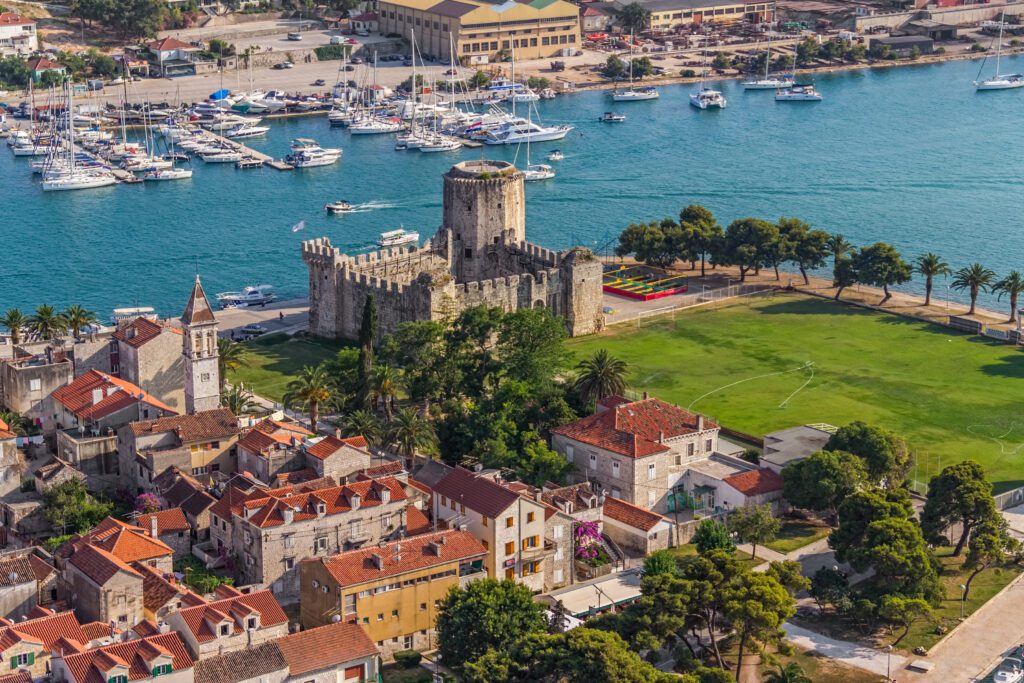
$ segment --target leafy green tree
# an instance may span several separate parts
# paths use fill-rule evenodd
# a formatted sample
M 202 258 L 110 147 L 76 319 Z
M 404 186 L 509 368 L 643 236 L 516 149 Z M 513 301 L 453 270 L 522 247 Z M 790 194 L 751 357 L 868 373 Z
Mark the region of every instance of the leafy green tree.
M 853 549 L 848 553 L 851 566 L 859 572 L 874 570 L 873 585 L 879 595 L 900 594 L 907 597 L 922 598 L 933 604 L 943 598 L 944 591 L 938 576 L 938 562 L 927 548 L 919 526 L 911 520 L 890 517 L 869 524 L 865 532 L 863 547 Z
M 239 384 L 235 384 L 225 391 L 221 391 L 221 397 L 220 402 L 222 406 L 227 408 L 236 416 L 250 413 L 257 410 L 258 405 L 255 401 L 252 393 Z
M 780 583 L 793 596 L 802 591 L 808 590 L 812 584 L 803 574 L 803 567 L 799 562 L 792 560 L 771 561 L 766 573 Z
M 675 558 L 669 550 L 657 550 L 645 557 L 643 572 L 644 576 L 653 576 L 661 574 L 667 574 L 673 576 L 678 575 L 678 566 Z
M 976 311 L 977 299 L 980 293 L 990 291 L 996 280 L 996 276 L 994 272 L 978 263 L 974 263 L 955 272 L 951 285 L 954 290 L 961 291 L 968 290 L 971 303 L 968 315 L 973 315 Z
M 962 600 L 966 601 L 970 591 L 973 580 L 983 571 L 991 567 L 1005 563 L 1021 551 L 1021 543 L 1010 535 L 1007 521 L 1001 516 L 997 516 L 980 523 L 972 533 L 968 545 L 968 549 L 964 565 L 971 573 L 964 585 Z
M 820 52 L 821 56 L 828 60 L 830 65 L 835 61 L 842 58 L 845 48 L 845 42 L 833 39 L 822 44 Z
M 773 670 L 769 671 L 764 677 L 764 683 L 813 683 L 797 662 L 791 662 L 784 665 L 780 664 Z
M 394 447 L 399 455 L 411 460 L 418 453 L 432 453 L 436 451 L 437 437 L 431 421 L 411 407 L 401 407 L 387 423 L 385 427 L 385 441 Z
M 881 305 L 891 298 L 889 287 L 893 285 L 903 284 L 911 279 L 911 267 L 902 258 L 898 251 L 892 246 L 883 242 L 878 242 L 873 245 L 862 248 L 854 258 L 858 281 L 869 285 L 882 287 L 884 294 Z
M 0 410 L 0 422 L 3 422 L 9 430 L 20 436 L 27 436 L 33 427 L 32 423 L 24 416 L 16 412 L 8 410 Z
M 803 460 L 793 462 L 785 466 L 782 471 L 784 498 L 795 507 L 826 513 L 832 518 L 836 517 L 838 505 L 866 483 L 867 475 L 862 459 L 837 451 L 820 451 Z
M 486 87 L 490 82 L 490 76 L 483 71 L 477 70 L 475 74 L 467 80 L 469 87 L 478 89 Z
M 625 32 L 641 32 L 645 30 L 649 24 L 650 20 L 650 11 L 638 2 L 631 2 L 616 13 L 616 22 L 622 27 Z
M 843 291 L 848 287 L 857 283 L 858 279 L 857 267 L 855 258 L 857 254 L 854 252 L 853 256 L 844 256 L 839 258 L 835 263 L 833 274 L 833 285 L 836 289 L 834 300 L 838 301 Z
M 1017 322 L 1018 299 L 1021 293 L 1024 293 L 1024 276 L 1018 270 L 1011 270 L 1009 274 L 994 284 L 992 288 L 994 292 L 999 293 L 997 298 L 1001 300 L 1004 294 L 1008 295 L 1010 308 L 1010 316 L 1007 322 L 1011 324 Z
M 879 615 L 883 621 L 891 625 L 903 627 L 903 631 L 891 645 L 897 646 L 908 634 L 913 624 L 920 619 L 928 617 L 932 614 L 931 607 L 927 601 L 919 598 L 909 598 L 899 595 L 887 595 L 882 598 L 879 604 Z
M 395 332 L 386 336 L 380 346 L 378 353 L 381 362 L 402 369 L 403 384 L 411 400 L 417 402 L 439 399 L 449 391 L 456 391 L 460 383 L 457 360 L 450 351 L 445 335 L 445 324 L 439 321 L 414 321 L 399 325 Z
M 341 420 L 341 429 L 346 436 L 363 436 L 371 447 L 375 447 L 379 445 L 383 437 L 384 429 L 377 415 L 365 409 L 352 411 Z
M 166 11 L 166 5 L 160 0 L 118 0 L 116 8 L 107 15 L 103 22 L 118 33 L 122 39 L 151 37 L 156 35 Z
M 689 610 L 708 637 L 718 668 L 724 668 L 724 662 L 717 641 L 717 635 L 725 608 L 726 594 L 745 572 L 744 568 L 731 557 L 731 552 L 717 550 L 700 555 L 687 563 L 683 569 L 683 578 L 690 582 Z
M 557 600 L 550 610 L 548 633 L 552 634 L 563 633 L 568 629 L 570 615 L 562 600 Z
M 44 89 L 57 88 L 62 86 L 66 80 L 66 76 L 55 70 L 48 70 L 41 73 L 38 79 L 38 85 L 40 89 Z
M 728 227 L 721 242 L 721 252 L 719 262 L 739 267 L 741 282 L 745 281 L 748 272 L 758 269 L 764 264 L 766 254 L 780 238 L 777 226 L 761 219 L 751 218 L 744 218 L 733 221 Z
M 731 553 L 735 550 L 735 544 L 727 526 L 710 517 L 701 521 L 694 533 L 692 541 L 701 555 L 706 554 L 719 550 Z
M 626 362 L 609 355 L 606 349 L 600 349 L 590 358 L 582 360 L 576 366 L 578 373 L 573 386 L 583 401 L 587 404 L 598 401 L 608 396 L 624 394 L 627 387 L 625 378 L 626 372 Z
M 2 317 L 0 317 L 0 324 L 8 330 L 12 343 L 16 345 L 21 343 L 21 332 L 29 326 L 29 319 L 18 308 L 11 308 L 6 310 Z
M 802 66 L 810 63 L 817 59 L 822 45 L 812 36 L 809 36 L 796 45 L 796 56 L 797 64 Z
M 739 637 L 736 673 L 736 681 L 740 680 L 745 652 L 748 644 L 752 641 L 762 647 L 768 644 L 779 643 L 783 637 L 782 624 L 795 613 L 795 601 L 788 591 L 773 577 L 765 573 L 749 572 L 740 577 L 739 585 L 728 593 L 725 603 L 725 618 Z
M 626 73 L 626 64 L 618 56 L 613 54 L 608 57 L 602 69 L 602 73 L 606 78 L 613 79 L 623 78 Z
M 763 545 L 773 540 L 781 527 L 779 520 L 773 515 L 770 504 L 748 505 L 737 508 L 729 515 L 727 523 L 728 529 L 733 532 L 740 541 L 751 544 L 752 548 L 752 558 L 756 558 L 756 549 L 758 545 Z
M 549 481 L 563 483 L 568 473 L 572 471 L 573 467 L 565 458 L 549 448 L 546 442 L 535 434 L 526 439 L 520 453 L 515 462 L 514 467 L 518 476 L 524 481 L 538 487 Z
M 705 276 L 705 267 L 706 259 L 711 256 L 723 236 L 723 230 L 710 210 L 700 205 L 689 205 L 680 212 L 679 219 L 679 224 L 682 234 L 682 249 L 690 259 L 699 259 L 701 264 L 701 276 Z
M 640 79 L 653 74 L 653 64 L 649 57 L 644 56 L 642 57 L 631 59 L 632 73 L 634 78 Z
M 217 341 L 218 361 L 218 366 L 220 390 L 223 393 L 229 372 L 231 373 L 248 364 L 248 353 L 246 348 L 241 344 L 229 338 L 222 337 L 218 337 Z
M 949 265 L 943 261 L 941 257 L 931 252 L 916 257 L 913 267 L 914 271 L 925 277 L 926 299 L 924 306 L 929 306 L 931 302 L 931 297 L 935 278 L 941 276 L 948 276 L 951 272 Z
M 532 590 L 511 580 L 500 581 L 490 578 L 470 582 L 463 588 L 453 587 L 441 601 L 436 621 L 439 651 L 446 665 L 459 670 L 467 663 L 482 656 L 490 649 L 499 652 L 510 649 L 517 641 L 531 633 L 541 633 L 547 629 L 544 605 L 533 600 Z
M 712 62 L 712 68 L 721 72 L 731 67 L 731 59 L 723 52 L 718 52 Z
M 846 578 L 838 570 L 828 567 L 820 567 L 815 573 L 811 580 L 810 595 L 822 612 L 827 605 L 837 606 L 850 596 L 850 587 Z
M 97 501 L 88 491 L 83 483 L 76 479 L 71 479 L 49 488 L 43 494 L 45 516 L 54 529 L 60 529 L 61 535 L 80 533 L 90 529 L 109 515 L 113 509 L 113 503 Z
M 62 314 L 68 328 L 71 332 L 75 339 L 79 339 L 82 328 L 97 323 L 97 318 L 94 312 L 90 311 L 79 305 L 72 305 L 64 310 Z
M 358 342 L 359 346 L 358 384 L 357 403 L 362 407 L 369 407 L 371 403 L 372 382 L 374 365 L 374 348 L 377 340 L 378 330 L 378 320 L 375 297 L 368 295 L 365 299 L 361 317 L 361 322 Z
M 843 451 L 859 457 L 864 461 L 868 476 L 875 483 L 893 489 L 901 485 L 912 463 L 910 452 L 905 441 L 893 432 L 869 425 L 859 420 L 838 429 L 829 439 L 823 449 L 833 451 Z
M 851 555 L 864 546 L 868 526 L 874 522 L 890 518 L 909 519 L 914 515 L 909 495 L 903 488 L 890 490 L 870 489 L 858 490 L 845 497 L 839 504 L 837 513 L 839 522 L 838 527 L 830 534 L 829 545 L 835 552 L 836 559 L 842 562 L 847 561 Z
M 395 369 L 387 365 L 376 365 L 370 377 L 370 383 L 369 400 L 371 405 L 378 409 L 382 409 L 386 419 L 390 420 L 393 414 L 399 390 L 399 375 Z
M 105 78 L 110 78 L 114 76 L 118 73 L 118 66 L 114 59 L 108 55 L 104 54 L 95 48 L 91 48 L 87 54 L 87 59 L 91 71 L 93 75 Z
M 907 58 L 911 61 L 915 61 L 921 57 L 922 53 L 921 49 L 916 45 L 911 47 Z
M 944 533 L 954 523 L 961 524 L 961 534 L 954 551 L 954 556 L 960 555 L 973 529 L 982 523 L 993 520 L 998 515 L 990 484 L 981 465 L 971 459 L 946 467 L 929 482 L 926 502 L 921 514 L 921 527 L 928 541 L 938 544 L 944 541 Z
M 854 63 L 863 61 L 867 55 L 867 48 L 863 44 L 857 43 L 852 43 L 844 50 L 843 55 L 844 62 L 845 61 Z
M 49 340 L 66 333 L 68 328 L 67 321 L 62 314 L 58 313 L 54 307 L 46 304 L 37 307 L 34 312 L 28 319 L 28 329 L 42 340 Z
M 683 231 L 672 219 L 666 218 L 659 222 L 629 225 L 619 236 L 619 243 L 615 251 L 618 256 L 634 255 L 637 260 L 652 266 L 665 268 L 671 267 L 681 254 L 681 245 L 684 239 Z
M 830 252 L 828 244 L 830 237 L 826 231 L 813 229 L 807 222 L 794 218 L 781 217 L 777 224 L 781 238 L 790 245 L 786 251 L 787 259 L 796 264 L 804 280 L 804 285 L 809 284 L 808 270 L 821 268 L 824 264 L 827 256 Z
M 520 309 L 506 315 L 502 320 L 498 329 L 496 348 L 508 378 L 521 380 L 534 386 L 550 383 L 554 375 L 566 367 L 570 355 L 563 343 L 567 335 L 564 323 L 546 309 Z
M 318 425 L 320 407 L 330 401 L 331 397 L 332 383 L 322 364 L 317 366 L 305 366 L 299 375 L 288 383 L 282 401 L 285 406 L 293 409 L 297 408 L 309 414 L 311 431 L 316 434 Z

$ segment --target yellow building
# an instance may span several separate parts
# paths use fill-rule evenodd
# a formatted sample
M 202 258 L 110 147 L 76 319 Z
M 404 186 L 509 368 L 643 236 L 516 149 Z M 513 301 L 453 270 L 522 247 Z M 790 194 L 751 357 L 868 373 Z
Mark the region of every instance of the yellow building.
M 728 24 L 746 21 L 753 23 L 774 21 L 775 9 L 775 0 L 752 2 L 732 0 L 640 0 L 640 4 L 650 11 L 650 28 L 659 31 L 669 31 L 680 25 L 699 24 L 703 23 Z M 621 8 L 629 4 L 629 0 L 616 0 L 616 7 Z
M 578 7 L 564 0 L 546 0 L 490 2 L 473 0 L 380 0 L 378 13 L 381 33 L 397 34 L 408 40 L 414 32 L 416 45 L 423 54 L 451 60 L 450 45 L 454 41 L 459 61 L 464 65 L 489 63 L 511 53 L 514 48 L 517 61 L 558 56 L 565 48 L 579 48 L 581 41 Z
M 303 627 L 307 629 L 331 623 L 339 616 L 343 621 L 359 623 L 376 644 L 387 662 L 395 651 L 410 649 L 421 650 L 431 648 L 437 606 L 452 586 L 463 586 L 469 580 L 487 577 L 482 563 L 487 550 L 468 532 L 452 530 L 425 534 L 398 541 L 346 552 L 329 557 L 307 559 L 300 563 L 300 611 Z

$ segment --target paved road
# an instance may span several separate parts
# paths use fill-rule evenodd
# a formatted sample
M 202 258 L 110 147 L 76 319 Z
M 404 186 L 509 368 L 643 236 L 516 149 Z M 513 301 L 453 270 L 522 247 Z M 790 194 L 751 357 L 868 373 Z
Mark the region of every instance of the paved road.
M 260 324 L 268 329 L 268 333 L 279 332 L 286 332 L 291 333 L 304 329 L 308 323 L 308 301 L 304 299 L 295 299 L 272 303 L 262 308 L 240 308 L 217 311 L 216 315 L 221 336 L 230 336 L 233 331 L 236 336 L 240 335 L 242 327 L 252 324 Z
M 854 667 L 884 676 L 888 670 L 895 671 L 903 667 L 906 659 L 900 655 L 888 653 L 852 643 L 836 640 L 786 622 L 783 627 L 787 635 L 787 639 L 801 649 L 813 651 L 825 657 L 837 660 Z M 964 679 L 943 679 L 950 683 L 955 680 L 959 681 Z

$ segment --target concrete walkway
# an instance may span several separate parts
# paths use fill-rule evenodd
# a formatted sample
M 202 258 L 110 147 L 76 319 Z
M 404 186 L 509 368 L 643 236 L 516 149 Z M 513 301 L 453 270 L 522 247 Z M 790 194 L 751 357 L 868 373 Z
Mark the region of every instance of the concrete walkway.
M 802 649 L 813 651 L 822 656 L 837 660 L 851 666 L 883 676 L 889 671 L 895 671 L 902 668 L 907 660 L 902 655 L 888 653 L 853 643 L 833 639 L 823 635 L 786 622 L 782 627 L 787 635 L 787 640 Z M 959 681 L 964 679 L 945 678 L 946 681 Z

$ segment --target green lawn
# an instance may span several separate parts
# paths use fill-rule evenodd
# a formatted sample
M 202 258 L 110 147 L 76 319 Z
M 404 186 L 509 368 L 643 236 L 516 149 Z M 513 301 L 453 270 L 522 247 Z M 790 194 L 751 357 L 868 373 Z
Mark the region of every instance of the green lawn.
M 799 520 L 783 520 L 780 530 L 772 542 L 765 544 L 768 548 L 784 554 L 794 551 L 829 535 L 831 529 L 827 526 Z
M 840 425 L 859 419 L 901 432 L 915 451 L 920 465 L 910 476 L 924 482 L 942 466 L 971 456 L 985 465 L 998 492 L 1024 484 L 1024 422 L 1020 418 L 1020 389 L 1024 371 L 1024 355 L 1012 347 L 926 323 L 815 298 L 781 294 L 715 310 L 702 310 L 650 320 L 641 326 L 618 325 L 601 334 L 570 340 L 569 347 L 581 359 L 603 348 L 629 364 L 631 387 L 707 414 L 733 429 L 756 435 L 799 424 L 822 422 Z
M 696 546 L 692 543 L 675 546 L 668 551 L 674 555 L 677 561 L 684 561 L 688 558 L 698 557 L 698 552 Z M 734 559 L 751 569 L 765 562 L 761 557 L 753 558 L 750 553 L 737 549 L 733 555 Z
M 332 356 L 348 343 L 315 337 L 297 336 L 291 337 L 284 334 L 272 334 L 244 343 L 247 352 L 245 365 L 229 375 L 229 382 L 243 382 L 255 395 L 279 401 L 285 392 L 287 383 L 306 365 L 315 365 Z
M 406 669 L 396 664 L 391 664 L 382 668 L 381 673 L 383 683 L 431 683 L 432 679 L 432 674 L 421 666 L 418 666 Z
M 814 653 L 794 648 L 794 654 L 789 656 L 780 654 L 776 655 L 782 665 L 794 661 L 800 665 L 806 675 L 815 683 L 879 683 L 884 680 L 884 676 L 879 676 L 841 663 Z M 762 671 L 776 670 L 776 667 L 764 667 Z

